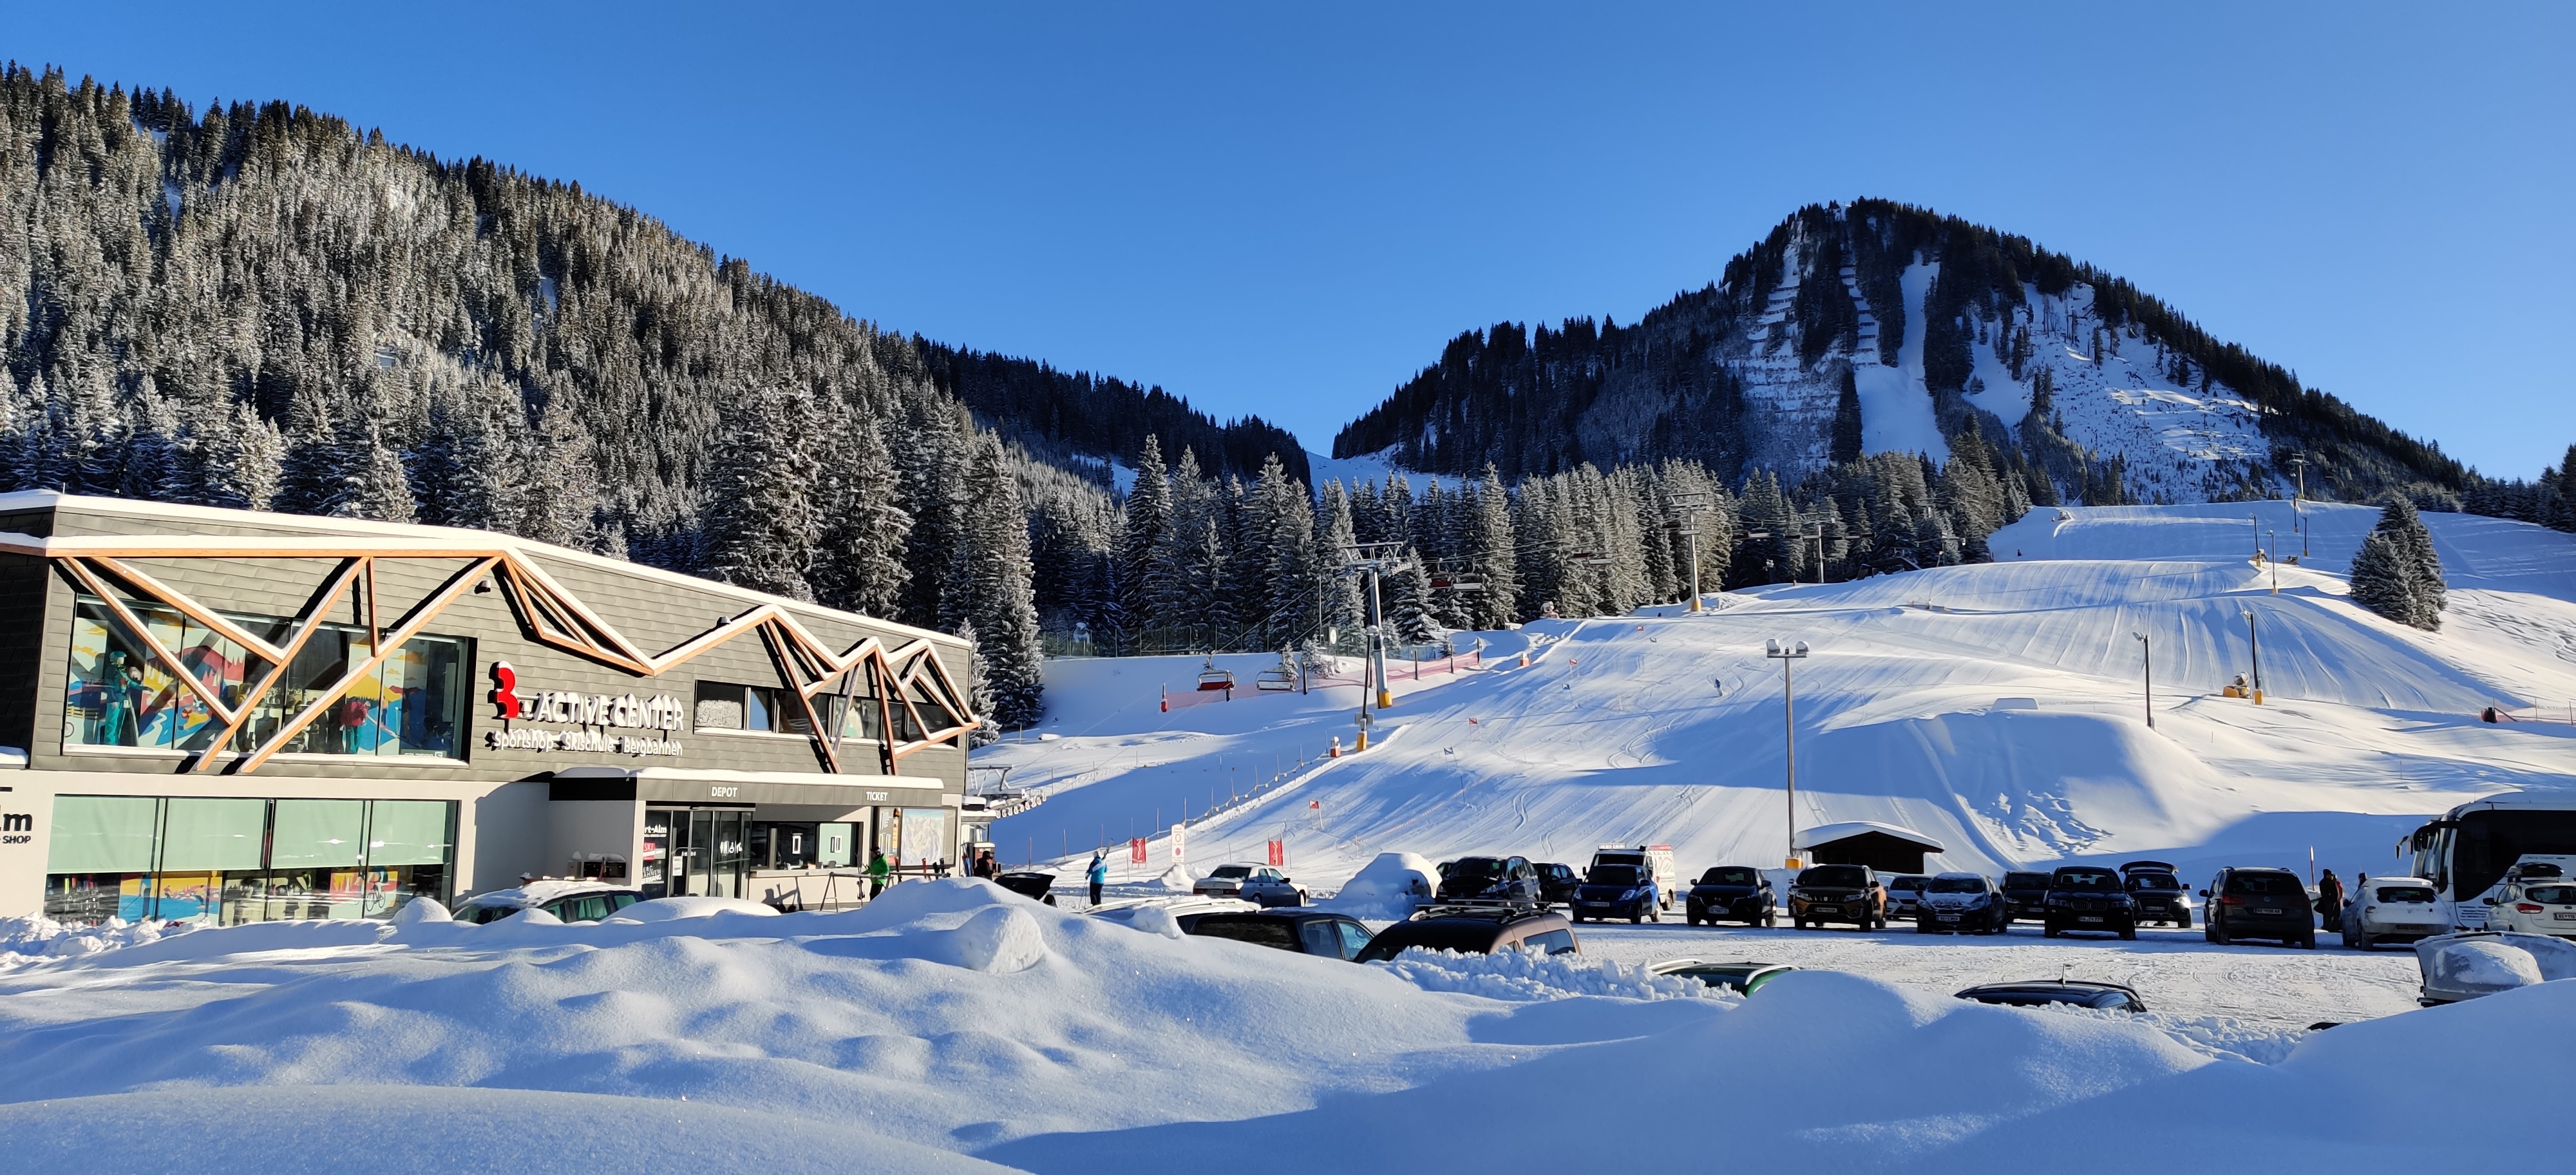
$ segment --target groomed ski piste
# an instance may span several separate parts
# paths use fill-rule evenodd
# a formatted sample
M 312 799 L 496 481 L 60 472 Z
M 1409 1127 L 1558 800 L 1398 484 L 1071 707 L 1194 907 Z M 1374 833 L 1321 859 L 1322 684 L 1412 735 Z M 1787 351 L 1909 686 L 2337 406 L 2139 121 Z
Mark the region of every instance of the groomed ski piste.
M 2576 985 L 2550 982 L 2439 1009 L 2406 1006 L 2406 955 L 2207 947 L 2189 939 L 1919 941 L 1916 936 L 1586 926 L 1583 957 L 1422 958 L 1365 967 L 1220 940 L 1161 937 L 956 880 L 907 883 L 857 912 L 780 914 L 709 899 L 647 904 L 605 924 L 564 926 L 535 914 L 473 928 L 418 906 L 395 924 L 298 923 L 215 929 L 0 927 L 0 1145 L 24 1171 L 665 1171 L 1422 1171 L 1786 1165 L 1865 1172 L 2542 1170 L 2564 1154 L 2554 1115 L 2486 1112 L 2479 1092 L 2558 1069 L 2576 1038 Z M 1524 853 L 1578 861 L 1603 841 L 1673 843 L 1687 871 L 1730 859 L 1775 864 L 1784 840 L 1779 673 L 1764 640 L 1808 641 L 1797 671 L 1801 824 L 1868 818 L 1908 824 L 1951 846 L 1939 863 L 1974 869 L 2155 854 L 2187 865 L 2324 863 L 2385 874 L 2399 832 L 2470 795 L 2563 784 L 2576 755 L 2565 723 L 2478 723 L 2485 705 L 2561 712 L 2576 692 L 2576 542 L 2497 520 L 2428 516 L 2453 586 L 2442 632 L 2403 630 L 2352 607 L 2338 573 L 2376 511 L 2314 506 L 2313 558 L 2272 573 L 2249 562 L 2257 512 L 2295 549 L 2287 505 L 2041 511 L 1995 538 L 1999 564 L 1719 596 L 1715 613 L 1587 620 L 1487 635 L 1486 668 L 1405 680 L 1368 753 L 1314 762 L 1333 734 L 1351 742 L 1355 687 L 1162 708 L 1160 686 L 1194 684 L 1199 662 L 1060 661 L 1048 735 L 978 754 L 1050 798 L 997 830 L 1006 858 L 1058 839 L 1076 866 L 1123 832 L 1277 775 L 1281 783 L 1188 830 L 1186 874 L 1286 841 L 1292 873 L 1324 889 L 1379 851 Z M 1993 1008 L 1948 997 L 1958 977 L 2054 978 L 2048 959 L 2095 978 L 2162 966 L 2152 1015 Z M 1622 959 L 1762 957 L 1803 941 L 1803 966 L 1744 1000 L 1645 975 Z M 2359 977 L 2338 1028 L 2233 1012 L 2327 970 Z M 2266 705 L 2213 695 L 2245 665 L 2244 611 L 2262 636 Z M 2134 631 L 2156 640 L 2156 728 L 2145 727 Z

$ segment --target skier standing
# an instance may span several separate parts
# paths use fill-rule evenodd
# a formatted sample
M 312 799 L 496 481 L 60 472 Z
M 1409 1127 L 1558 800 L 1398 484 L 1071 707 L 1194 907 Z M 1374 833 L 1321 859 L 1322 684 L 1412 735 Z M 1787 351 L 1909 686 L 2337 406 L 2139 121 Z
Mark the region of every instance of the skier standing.
M 1090 905 L 1097 906 L 1101 901 L 1102 889 L 1106 879 L 1107 871 L 1105 852 L 1096 850 L 1087 872 Z

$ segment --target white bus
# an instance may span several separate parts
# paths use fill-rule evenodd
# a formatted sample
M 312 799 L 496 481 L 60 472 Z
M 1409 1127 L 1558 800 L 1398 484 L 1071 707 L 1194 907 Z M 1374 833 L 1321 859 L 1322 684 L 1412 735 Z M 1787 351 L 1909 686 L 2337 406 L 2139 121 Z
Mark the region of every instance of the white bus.
M 2405 843 L 2414 853 L 2413 875 L 2432 881 L 2451 925 L 2461 930 L 2484 927 L 2488 912 L 2482 898 L 2500 882 L 2509 867 L 2526 857 L 2576 854 L 2576 792 L 2507 792 L 2464 804 L 2416 830 Z

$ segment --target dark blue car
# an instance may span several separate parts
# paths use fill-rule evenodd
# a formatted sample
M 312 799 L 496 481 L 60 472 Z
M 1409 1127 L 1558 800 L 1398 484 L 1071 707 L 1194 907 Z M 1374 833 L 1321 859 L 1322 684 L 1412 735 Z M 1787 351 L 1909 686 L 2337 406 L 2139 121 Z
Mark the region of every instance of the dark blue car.
M 1649 920 L 1660 921 L 1661 894 L 1650 870 L 1636 865 L 1605 865 L 1592 867 L 1576 890 L 1571 906 L 1573 921 L 1625 917 L 1634 924 Z
M 1760 870 L 1749 867 L 1721 866 L 1708 869 L 1686 894 L 1686 919 L 1692 925 L 1739 920 L 1748 925 L 1775 925 L 1777 906 L 1776 895 L 1771 882 Z

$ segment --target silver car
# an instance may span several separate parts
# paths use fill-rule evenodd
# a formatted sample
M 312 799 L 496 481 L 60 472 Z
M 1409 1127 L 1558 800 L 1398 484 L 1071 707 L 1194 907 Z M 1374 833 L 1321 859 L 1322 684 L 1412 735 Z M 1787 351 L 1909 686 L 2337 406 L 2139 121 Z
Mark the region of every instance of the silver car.
M 1236 896 L 1264 907 L 1303 906 L 1307 901 L 1307 893 L 1279 868 L 1268 866 L 1256 866 L 1238 885 Z

